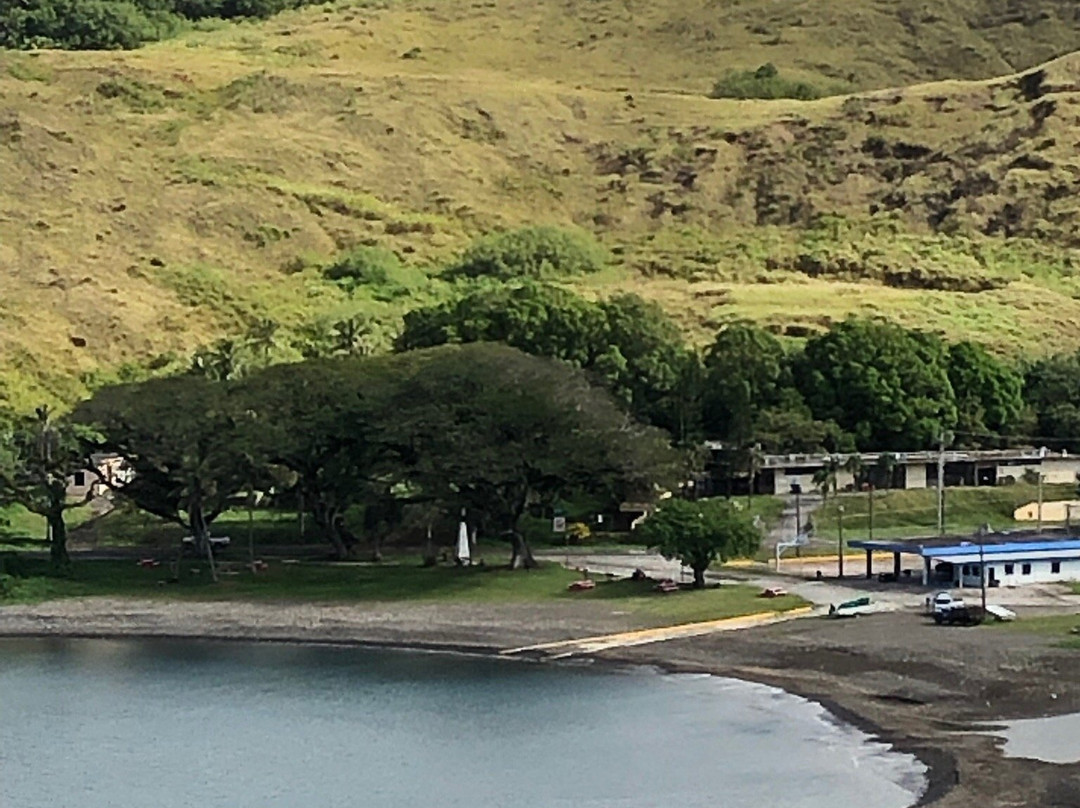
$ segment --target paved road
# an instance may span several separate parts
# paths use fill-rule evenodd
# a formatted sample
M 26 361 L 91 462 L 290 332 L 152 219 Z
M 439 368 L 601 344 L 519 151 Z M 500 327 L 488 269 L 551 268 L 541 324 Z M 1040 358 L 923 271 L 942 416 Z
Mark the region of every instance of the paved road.
M 808 580 L 773 574 L 758 567 L 747 567 L 743 569 L 725 569 L 722 575 L 714 571 L 707 572 L 706 577 L 709 581 L 734 580 L 757 587 L 781 587 L 825 610 L 831 604 L 847 601 L 868 593 L 854 582 L 850 585 L 831 580 Z M 637 568 L 654 578 L 671 578 L 678 581 L 690 581 L 693 575 L 677 561 L 669 561 L 658 555 L 645 552 L 633 552 L 626 554 L 579 554 L 570 556 L 570 566 L 579 569 L 588 569 L 590 573 L 628 576 Z M 923 595 L 905 590 L 885 590 L 872 594 L 875 610 L 890 611 L 905 608 L 916 608 L 921 604 Z M 565 563 L 565 555 L 548 554 L 549 559 Z
M 779 541 L 791 541 L 798 532 L 799 526 L 798 522 L 799 518 L 804 525 L 809 517 L 822 506 L 823 501 L 819 494 L 813 493 L 800 495 L 799 509 L 796 508 L 796 497 L 787 495 L 779 523 L 769 531 L 764 545 L 772 550 Z M 793 554 L 794 550 L 789 550 L 788 555 Z
M 811 577 L 819 567 L 828 577 L 835 571 L 835 558 L 784 561 L 784 568 L 797 574 L 777 574 L 759 565 L 725 568 L 722 574 L 709 570 L 706 579 L 716 582 L 721 580 L 736 581 L 757 587 L 780 587 L 807 600 L 823 611 L 831 605 L 869 594 L 875 611 L 919 610 L 932 590 L 916 585 L 881 584 L 860 576 L 863 567 L 855 562 L 851 568 L 853 575 L 842 582 L 831 576 L 820 580 Z M 651 577 L 690 581 L 693 575 L 677 561 L 668 561 L 658 555 L 644 551 L 635 551 L 624 554 L 571 554 L 569 566 L 600 574 L 608 573 L 622 577 L 640 568 Z M 1021 587 L 995 589 L 988 592 L 989 603 L 1046 613 L 1080 612 L 1080 595 L 1071 594 L 1066 587 L 1058 584 L 1034 584 Z M 952 590 L 973 602 L 979 599 L 978 589 Z M 566 564 L 565 554 L 548 553 L 546 558 Z

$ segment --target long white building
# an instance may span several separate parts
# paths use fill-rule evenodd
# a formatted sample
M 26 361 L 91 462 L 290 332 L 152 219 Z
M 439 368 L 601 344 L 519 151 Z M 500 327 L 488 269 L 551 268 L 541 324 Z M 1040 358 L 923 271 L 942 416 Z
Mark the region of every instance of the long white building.
M 1041 473 L 1046 484 L 1075 483 L 1080 469 L 1080 455 L 1050 451 L 1044 447 L 988 451 L 948 451 L 944 453 L 944 486 L 995 486 L 1021 480 L 1026 472 Z M 857 485 L 855 475 L 844 467 L 851 458 L 851 454 L 780 454 L 763 456 L 754 483 L 755 493 L 782 495 L 791 493 L 797 485 L 805 494 L 816 488 L 812 478 L 832 459 L 838 464 L 837 487 L 841 490 L 853 490 Z M 859 453 L 862 469 L 860 477 L 871 480 L 877 488 L 919 489 L 937 486 L 939 453 L 932 451 L 885 453 Z M 723 444 L 711 442 L 705 445 L 718 460 L 726 449 Z M 891 470 L 887 476 L 881 458 L 887 453 L 891 459 Z M 735 470 L 742 477 L 741 486 L 745 487 L 749 475 L 743 470 Z M 722 488 L 718 479 L 715 487 Z

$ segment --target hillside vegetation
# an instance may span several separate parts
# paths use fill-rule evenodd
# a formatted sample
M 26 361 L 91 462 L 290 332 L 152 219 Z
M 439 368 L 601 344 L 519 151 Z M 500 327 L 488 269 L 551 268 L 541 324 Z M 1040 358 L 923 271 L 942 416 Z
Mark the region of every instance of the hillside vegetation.
M 659 301 L 699 343 L 725 322 L 747 317 L 791 338 L 805 337 L 854 312 L 976 340 L 1014 356 L 1080 347 L 1080 219 L 1077 208 L 1080 56 L 1043 62 L 1080 47 L 1080 25 L 1071 2 L 913 2 L 673 3 L 466 2 L 402 3 L 341 2 L 286 12 L 264 22 L 211 25 L 138 50 L 119 52 L 0 52 L 0 381 L 11 404 L 23 408 L 43 397 L 70 401 L 104 379 L 183 364 L 197 346 L 268 323 L 285 334 L 330 318 L 373 317 L 375 345 L 389 343 L 405 310 L 456 294 L 449 274 L 471 241 L 501 227 L 554 225 L 592 233 L 607 252 L 607 266 L 563 281 L 594 297 L 629 290 Z M 817 101 L 709 99 L 719 79 L 767 64 L 785 81 L 814 87 Z M 377 248 L 378 271 L 356 270 L 360 282 L 340 283 L 327 270 L 361 248 Z

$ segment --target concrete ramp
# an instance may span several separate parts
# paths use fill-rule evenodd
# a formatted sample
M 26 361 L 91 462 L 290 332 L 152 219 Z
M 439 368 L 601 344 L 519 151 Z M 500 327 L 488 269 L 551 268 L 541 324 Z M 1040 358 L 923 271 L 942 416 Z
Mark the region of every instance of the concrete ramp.
M 772 624 L 808 616 L 815 613 L 814 607 L 801 607 L 785 611 L 772 611 L 715 620 L 583 638 L 507 649 L 499 653 L 504 656 L 532 656 L 541 658 L 558 659 L 594 653 L 614 648 L 634 646 L 736 630 Z

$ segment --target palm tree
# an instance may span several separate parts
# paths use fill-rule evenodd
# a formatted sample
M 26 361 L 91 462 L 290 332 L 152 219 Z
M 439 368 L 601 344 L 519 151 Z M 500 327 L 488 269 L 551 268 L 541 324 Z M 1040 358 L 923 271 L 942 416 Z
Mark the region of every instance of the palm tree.
M 332 328 L 334 353 L 348 355 L 368 355 L 371 351 L 370 338 L 373 332 L 373 328 L 369 319 L 361 314 L 335 322 Z
M 748 449 L 747 458 L 747 464 L 749 476 L 748 499 L 747 497 L 748 508 L 752 503 L 752 498 L 754 491 L 756 477 L 761 468 L 764 457 L 760 443 L 756 443 Z
M 861 456 L 857 453 L 853 453 L 847 456 L 843 465 L 843 469 L 852 475 L 854 485 L 857 491 L 859 486 L 859 482 L 864 470 L 865 465 Z
M 276 341 L 279 325 L 276 321 L 268 318 L 261 318 L 250 327 L 246 336 L 246 344 L 255 352 L 260 354 L 264 364 L 268 364 L 270 354 L 276 346 Z
M 197 351 L 192 360 L 192 370 L 197 373 L 213 380 L 222 381 L 238 378 L 242 373 L 244 368 L 243 357 L 243 349 L 240 343 L 232 339 L 221 339 L 209 346 L 205 346 Z
M 897 456 L 889 452 L 884 452 L 879 455 L 875 465 L 878 475 L 884 482 L 883 487 L 887 489 L 892 487 L 893 474 L 898 464 Z
M 812 479 L 813 483 L 821 492 L 823 500 L 827 500 L 830 486 L 835 495 L 837 491 L 838 477 L 838 473 L 841 467 L 839 460 L 836 456 L 830 455 L 826 459 L 822 467 L 815 472 Z

